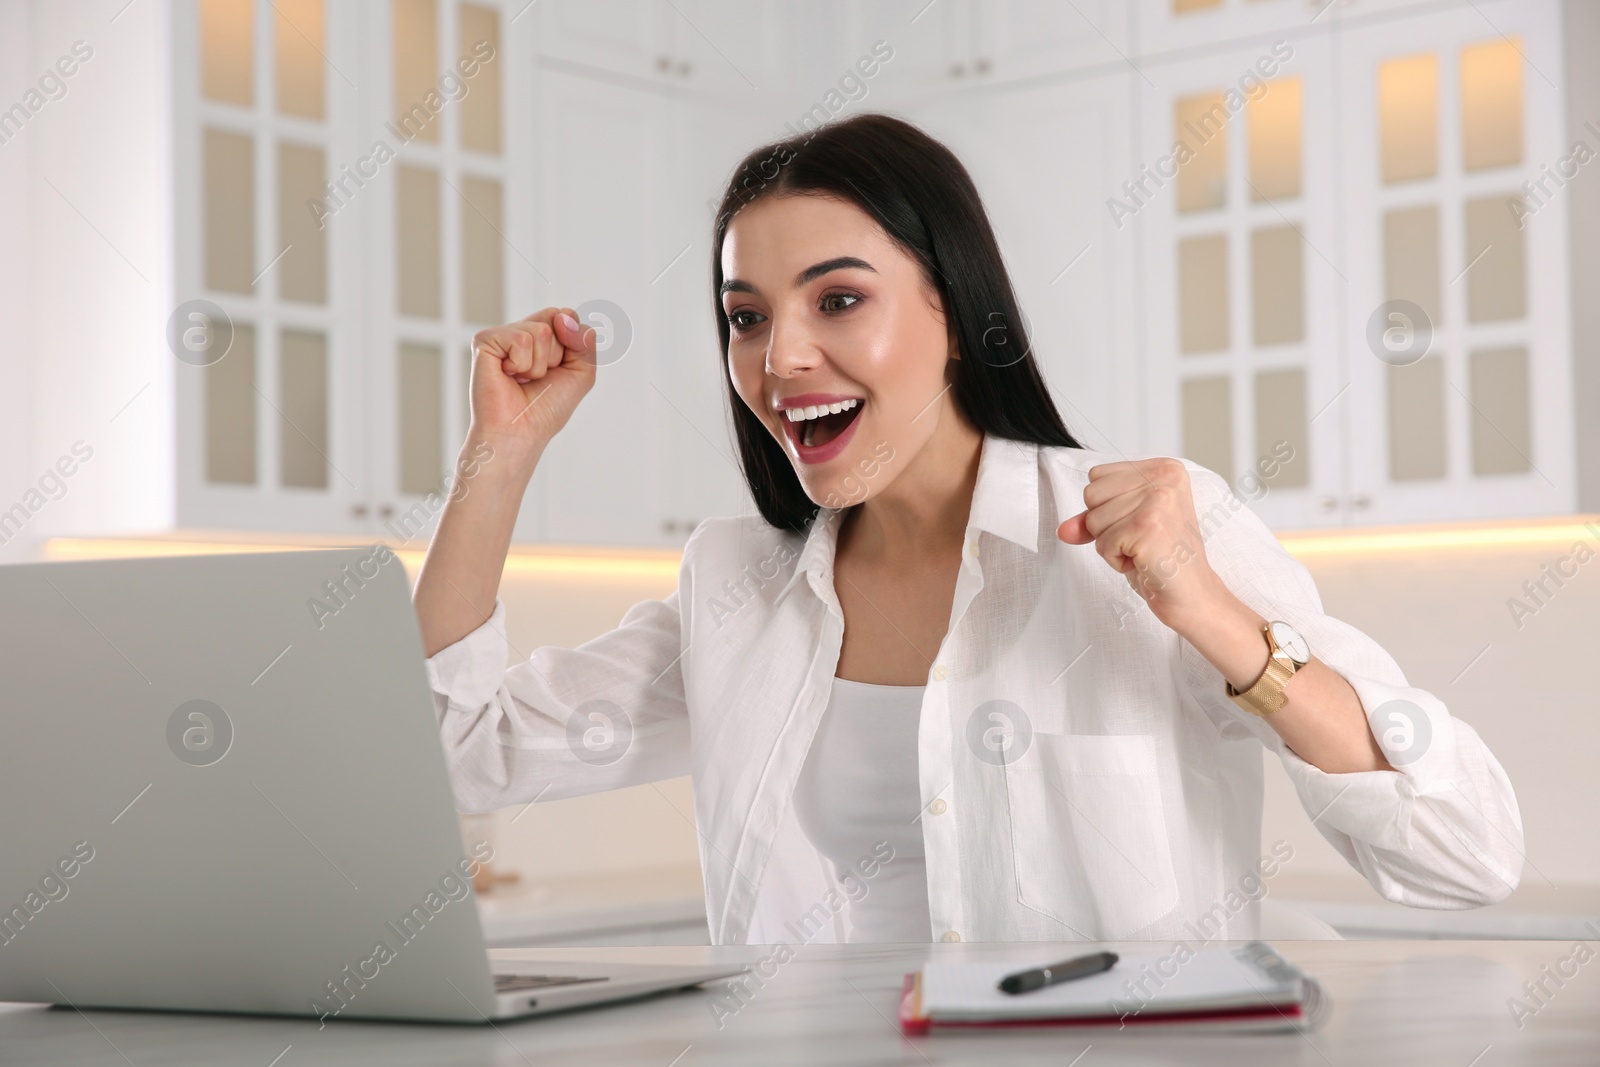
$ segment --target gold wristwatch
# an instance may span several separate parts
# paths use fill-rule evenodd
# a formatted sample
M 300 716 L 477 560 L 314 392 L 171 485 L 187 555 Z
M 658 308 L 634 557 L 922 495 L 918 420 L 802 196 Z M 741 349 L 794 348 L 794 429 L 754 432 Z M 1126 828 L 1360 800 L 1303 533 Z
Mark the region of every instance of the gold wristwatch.
M 1225 682 L 1228 696 L 1241 707 L 1259 716 L 1266 716 L 1281 708 L 1287 700 L 1285 689 L 1289 679 L 1310 660 L 1309 648 L 1303 637 L 1284 621 L 1270 621 L 1261 628 L 1269 648 L 1269 658 L 1261 675 L 1247 690 L 1239 691 L 1229 682 Z

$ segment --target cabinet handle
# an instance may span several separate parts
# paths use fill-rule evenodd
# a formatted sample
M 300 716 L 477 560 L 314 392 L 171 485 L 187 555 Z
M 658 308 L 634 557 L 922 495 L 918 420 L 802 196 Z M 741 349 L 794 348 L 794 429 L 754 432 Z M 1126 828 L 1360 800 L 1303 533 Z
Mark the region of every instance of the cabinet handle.
M 980 58 L 975 63 L 975 71 L 979 74 L 987 74 L 991 68 L 991 61 L 987 58 Z
M 386 519 L 390 517 L 394 514 L 395 508 L 389 504 L 382 504 L 378 510 L 379 516 Z
M 677 524 L 676 520 L 669 519 L 662 521 L 662 528 L 664 533 L 669 534 L 675 534 L 677 530 Z
M 1337 501 L 1335 497 L 1329 496 L 1324 496 L 1319 499 L 1319 506 L 1322 511 L 1333 511 L 1337 506 Z
M 678 70 L 681 77 L 689 77 L 692 71 L 692 65 L 687 61 L 679 61 Z
M 1351 504 L 1354 509 L 1366 509 L 1371 503 L 1370 499 L 1367 495 L 1361 494 L 1356 494 L 1351 499 Z
M 965 72 L 965 65 L 960 63 L 954 63 L 950 69 L 950 76 L 954 78 L 960 78 L 964 76 Z
M 664 54 L 659 56 L 656 61 L 656 66 L 657 70 L 663 73 L 669 72 L 671 67 L 671 59 Z
M 364 504 L 354 504 L 351 509 L 353 516 L 357 518 L 364 518 L 368 513 L 368 507 Z

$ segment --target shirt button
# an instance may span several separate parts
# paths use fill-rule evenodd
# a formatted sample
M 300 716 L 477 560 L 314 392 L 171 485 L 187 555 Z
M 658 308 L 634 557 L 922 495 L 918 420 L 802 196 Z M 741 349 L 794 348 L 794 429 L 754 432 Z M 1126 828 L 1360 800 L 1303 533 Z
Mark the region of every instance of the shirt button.
M 979 544 L 975 539 L 970 545 L 970 555 L 974 557 L 979 557 Z
M 931 803 L 928 810 L 932 815 L 942 815 L 947 809 L 947 802 L 942 798 L 938 798 Z
M 961 939 L 960 934 L 956 931 L 952 930 L 944 933 L 942 941 L 951 943 L 960 941 Z
M 948 672 L 946 666 L 942 663 L 934 665 L 932 675 L 935 680 L 944 680 L 947 676 Z

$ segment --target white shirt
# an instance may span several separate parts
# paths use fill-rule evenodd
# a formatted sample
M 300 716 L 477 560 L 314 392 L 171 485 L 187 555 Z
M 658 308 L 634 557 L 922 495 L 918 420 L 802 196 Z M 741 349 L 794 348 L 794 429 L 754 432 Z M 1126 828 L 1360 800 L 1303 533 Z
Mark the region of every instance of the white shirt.
M 795 807 L 800 826 L 813 845 L 830 861 L 846 893 L 847 942 L 927 942 L 930 923 L 922 831 L 918 739 L 925 687 L 874 684 L 834 677 L 830 699 L 813 738 L 796 785 Z M 880 869 L 869 879 L 859 870 L 862 860 L 872 857 L 880 859 Z
M 1385 899 L 1422 908 L 1466 908 L 1503 900 L 1519 882 L 1524 851 L 1521 818 L 1509 779 L 1476 733 L 1431 693 L 1412 687 L 1381 645 L 1323 611 L 1312 578 L 1216 473 L 1186 461 L 1207 558 L 1228 588 L 1265 618 L 1290 622 L 1317 657 L 1348 680 L 1368 712 L 1402 697 L 1420 709 L 1411 749 L 1393 729 L 1376 734 L 1397 770 L 1327 774 L 1293 754 L 1266 722 L 1228 700 L 1220 672 L 1155 616 L 1091 545 L 1067 546 L 1054 536 L 1057 523 L 1082 510 L 1088 469 L 1121 456 L 985 437 L 947 633 L 928 674 L 917 739 L 931 938 L 948 940 L 1141 939 L 1257 937 L 1263 744 L 1277 753 L 1316 828 Z M 544 647 L 507 669 L 502 602 L 485 624 L 426 662 L 460 809 L 483 811 L 692 774 L 710 934 L 714 944 L 843 941 L 844 894 L 833 869 L 796 823 L 793 791 L 836 676 L 844 622 L 831 579 L 840 511 L 822 508 L 806 534 L 775 530 L 757 516 L 705 519 L 687 541 L 675 591 L 631 607 L 617 628 L 574 649 Z

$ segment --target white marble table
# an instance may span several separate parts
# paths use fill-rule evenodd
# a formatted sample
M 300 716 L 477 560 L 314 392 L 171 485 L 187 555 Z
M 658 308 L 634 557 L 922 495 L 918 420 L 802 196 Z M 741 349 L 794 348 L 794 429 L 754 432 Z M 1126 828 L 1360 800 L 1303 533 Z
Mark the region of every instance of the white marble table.
M 1275 942 L 1279 952 L 1317 976 L 1332 995 L 1333 1011 L 1317 1034 L 1179 1036 L 1072 1032 L 1053 1029 L 944 1033 L 906 1039 L 893 1022 L 903 973 L 927 959 L 1027 959 L 1085 951 L 1083 945 L 993 944 L 804 947 L 734 1014 L 717 1019 L 710 990 L 488 1028 L 343 1021 L 319 1031 L 315 1021 L 250 1017 L 92 1011 L 0 1004 L 0 1064 L 98 1064 L 113 1065 L 236 1064 L 254 1067 L 304 1067 L 311 1064 L 537 1067 L 616 1065 L 660 1067 L 888 1064 L 1049 1064 L 1055 1067 L 1131 1064 L 1460 1067 L 1600 1064 L 1600 958 L 1586 962 L 1520 1029 L 1506 1001 L 1572 953 L 1573 942 L 1533 941 Z M 761 958 L 762 948 L 496 949 L 497 960 L 566 959 L 688 961 Z

